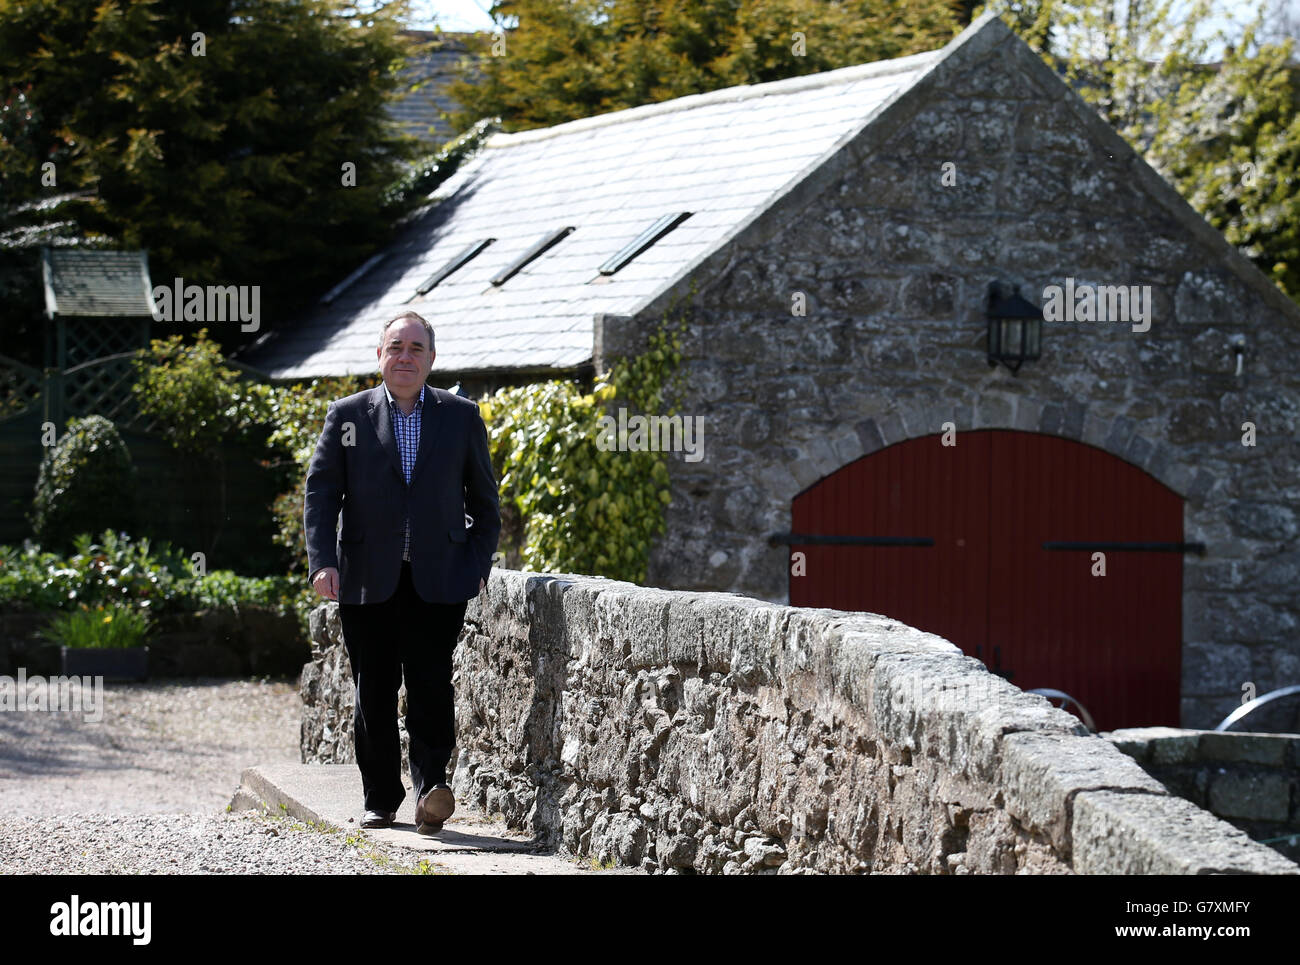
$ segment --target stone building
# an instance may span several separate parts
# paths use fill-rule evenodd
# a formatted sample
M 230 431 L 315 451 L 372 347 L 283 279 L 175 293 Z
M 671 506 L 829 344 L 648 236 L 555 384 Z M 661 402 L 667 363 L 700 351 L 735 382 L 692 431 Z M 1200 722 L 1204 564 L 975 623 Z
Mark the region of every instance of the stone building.
M 421 47 L 409 58 L 401 73 L 402 91 L 388 106 L 387 115 L 404 132 L 436 148 L 454 136 L 450 123 L 443 115 L 457 112 L 462 108 L 448 93 L 449 85 L 463 77 L 473 77 L 472 65 L 474 58 L 470 53 L 464 33 L 423 30 L 407 30 L 402 34 Z
M 673 455 L 668 531 L 653 551 L 648 582 L 669 588 L 728 590 L 776 602 L 880 612 L 946 637 L 1022 688 L 1059 688 L 1090 709 L 1100 729 L 1153 725 L 1211 728 L 1248 694 L 1300 682 L 1297 531 L 1300 310 L 1203 220 L 998 19 L 983 16 L 941 51 L 761 85 L 728 89 L 493 139 L 445 185 L 396 243 L 301 323 L 268 333 L 243 359 L 280 378 L 373 371 L 375 334 L 383 320 L 408 307 L 427 314 L 438 333 L 435 379 L 482 389 L 530 377 L 587 374 L 636 349 L 668 310 L 687 314 L 685 415 L 703 419 L 703 459 Z M 1032 309 L 1069 300 L 1064 321 L 1049 313 L 1035 359 L 990 365 L 989 312 L 1001 310 L 1015 288 Z

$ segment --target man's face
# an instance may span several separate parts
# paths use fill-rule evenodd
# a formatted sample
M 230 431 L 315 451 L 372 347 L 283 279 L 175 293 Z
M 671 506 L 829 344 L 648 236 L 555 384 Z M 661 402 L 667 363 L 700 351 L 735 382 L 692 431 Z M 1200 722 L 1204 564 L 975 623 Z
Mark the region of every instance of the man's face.
M 390 325 L 377 351 L 381 375 L 391 390 L 408 390 L 412 393 L 417 392 L 420 385 L 425 382 L 431 370 L 435 355 L 428 343 L 428 335 L 423 326 L 414 320 L 409 319 Z

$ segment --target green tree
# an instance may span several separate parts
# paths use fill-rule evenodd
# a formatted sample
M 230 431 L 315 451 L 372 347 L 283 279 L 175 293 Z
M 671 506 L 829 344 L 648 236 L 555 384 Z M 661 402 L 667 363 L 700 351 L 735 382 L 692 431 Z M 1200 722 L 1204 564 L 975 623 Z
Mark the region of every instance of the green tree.
M 499 116 L 506 130 L 522 130 L 725 87 L 770 81 L 933 49 L 946 43 L 959 30 L 962 4 L 956 0 L 554 0 L 500 0 L 490 10 L 496 21 L 518 20 L 501 38 L 479 34 L 473 42 L 480 76 L 454 84 L 449 92 L 465 109 L 453 119 L 459 130 L 481 117 Z
M 0 99 L 14 106 L 8 120 L 0 119 L 0 158 L 4 166 L 0 216 L 21 224 L 26 201 L 88 191 L 91 198 L 76 215 L 78 236 L 148 249 L 156 283 L 183 276 L 188 284 L 260 285 L 262 316 L 278 319 L 364 260 L 416 198 L 388 190 L 414 152 L 414 142 L 395 133 L 382 108 L 395 91 L 406 42 L 398 36 L 404 3 L 389 3 L 368 14 L 336 0 L 0 0 Z M 254 337 L 230 326 L 217 334 L 229 344 Z M 44 161 L 54 161 L 55 184 L 40 181 Z M 355 186 L 348 186 L 349 165 L 355 165 Z
M 1024 15 L 1024 5 L 1000 0 L 990 5 L 1120 133 L 1188 202 L 1294 299 L 1300 299 L 1300 121 L 1297 112 L 1300 100 L 1295 71 L 1289 64 L 1293 42 L 1263 43 L 1258 39 L 1267 8 L 1261 3 L 1242 27 L 1233 26 L 1232 10 L 1207 0 L 1197 0 L 1189 6 L 1170 0 L 1038 0 L 1032 19 Z
M 40 324 L 44 297 L 38 250 L 45 245 L 87 244 L 79 237 L 76 218 L 87 203 L 88 192 L 44 191 L 41 183 L 49 171 L 40 165 L 48 161 L 56 166 L 67 154 L 66 149 L 41 153 L 37 148 L 43 121 L 39 110 L 30 99 L 30 87 L 0 88 L 0 305 L 3 309 L 5 343 L 2 352 L 30 365 L 43 365 Z

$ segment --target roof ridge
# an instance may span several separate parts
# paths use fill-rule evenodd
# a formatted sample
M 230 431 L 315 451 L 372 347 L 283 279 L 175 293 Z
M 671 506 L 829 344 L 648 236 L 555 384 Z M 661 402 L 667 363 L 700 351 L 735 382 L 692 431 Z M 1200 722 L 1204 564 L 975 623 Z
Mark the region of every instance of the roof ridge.
M 511 133 L 498 132 L 487 139 L 484 148 L 502 148 L 668 113 L 673 113 L 729 101 L 744 100 L 845 84 L 867 78 L 914 71 L 927 65 L 941 54 L 944 48 L 891 59 L 860 64 L 763 83 L 739 85 L 581 118 L 546 127 Z

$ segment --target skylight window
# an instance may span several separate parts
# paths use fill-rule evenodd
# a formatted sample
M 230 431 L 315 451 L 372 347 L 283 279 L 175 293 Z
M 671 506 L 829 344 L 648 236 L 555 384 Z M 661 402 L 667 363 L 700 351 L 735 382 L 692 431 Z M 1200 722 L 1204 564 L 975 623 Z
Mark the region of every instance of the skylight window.
M 665 215 L 657 220 L 612 257 L 599 267 L 599 272 L 603 275 L 612 275 L 650 247 L 692 214 L 688 212 L 678 212 Z
M 373 256 L 369 259 L 321 297 L 321 303 L 328 304 L 334 300 L 350 286 L 363 276 L 375 265 L 386 256 L 382 253 Z
M 497 239 L 493 238 L 486 238 L 471 244 L 422 283 L 416 290 L 416 295 L 423 295 L 475 257 L 489 245 Z
M 498 286 L 502 284 L 528 264 L 576 229 L 572 225 L 560 229 L 545 236 L 525 252 L 514 262 L 491 279 L 492 284 Z

